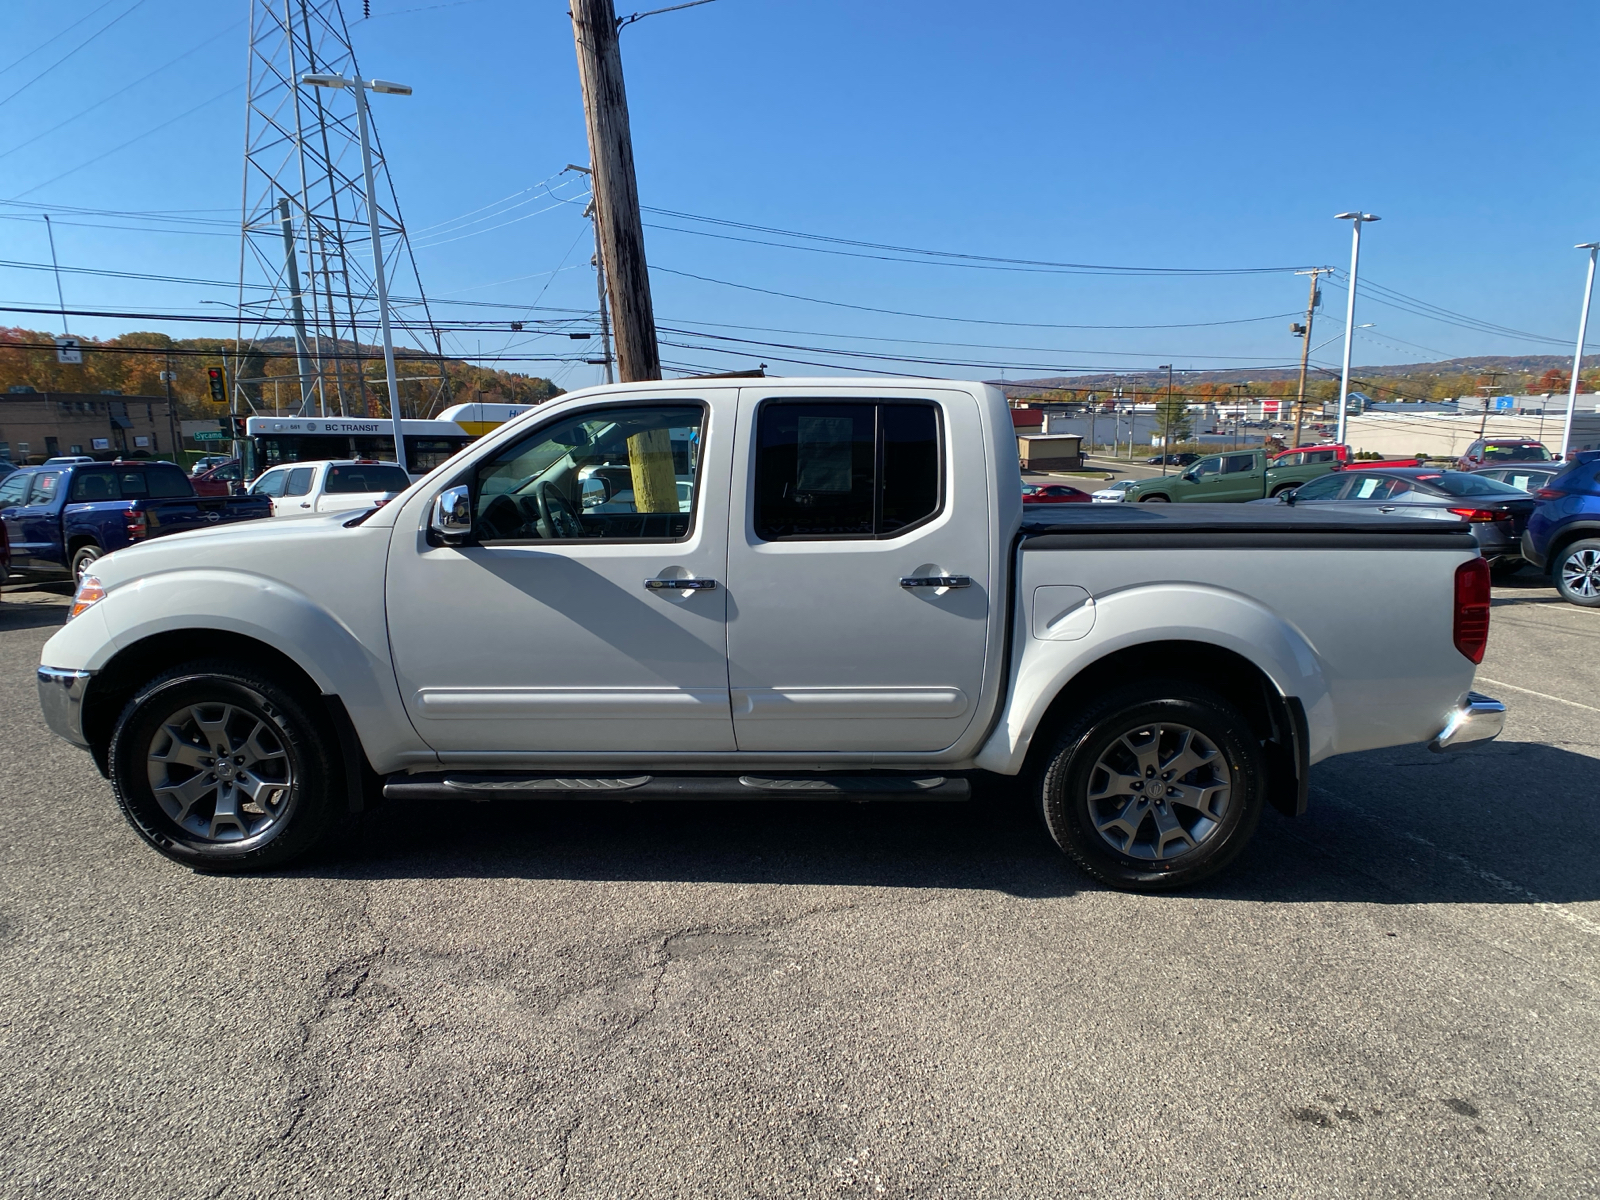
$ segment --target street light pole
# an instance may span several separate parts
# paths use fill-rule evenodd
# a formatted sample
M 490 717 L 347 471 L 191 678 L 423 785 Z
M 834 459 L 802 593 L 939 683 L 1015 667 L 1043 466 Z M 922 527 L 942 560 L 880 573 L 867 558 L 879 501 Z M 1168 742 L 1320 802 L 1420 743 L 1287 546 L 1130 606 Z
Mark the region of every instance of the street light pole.
M 1336 442 L 1343 445 L 1346 441 L 1349 385 L 1354 327 L 1355 300 L 1357 287 L 1361 228 L 1364 223 L 1378 221 L 1381 217 L 1359 211 L 1336 214 L 1335 219 L 1351 219 L 1353 232 L 1351 264 L 1348 283 L 1345 341 L 1343 355 L 1338 413 Z
M 1162 443 L 1162 477 L 1166 476 L 1171 455 L 1170 451 L 1172 411 L 1172 364 L 1163 364 L 1157 368 L 1167 370 L 1168 375 L 1167 388 L 1167 408 L 1163 424 Z
M 1570 381 L 1568 402 L 1558 458 L 1565 461 L 1570 445 L 1581 366 L 1596 269 L 1596 259 L 1600 249 L 1600 243 L 1582 243 L 1574 248 L 1589 249 L 1589 261 L 1578 335 Z
M 388 301 L 386 272 L 381 243 L 380 220 L 367 120 L 366 91 L 370 90 L 386 94 L 412 95 L 411 86 L 380 80 L 347 79 L 338 75 L 305 74 L 300 77 L 302 83 L 320 87 L 353 88 L 373 256 L 373 260 L 396 461 L 409 472 L 409 463 L 405 445 Z

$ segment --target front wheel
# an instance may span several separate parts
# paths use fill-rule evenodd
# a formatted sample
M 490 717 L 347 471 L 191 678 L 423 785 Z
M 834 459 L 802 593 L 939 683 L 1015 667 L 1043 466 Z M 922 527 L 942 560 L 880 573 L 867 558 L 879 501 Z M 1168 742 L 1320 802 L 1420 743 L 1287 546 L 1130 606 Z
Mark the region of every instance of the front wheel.
M 188 664 L 162 676 L 139 691 L 123 710 L 109 742 L 109 773 L 120 808 L 137 833 L 162 855 L 202 871 L 229 873 L 279 866 L 312 850 L 332 828 L 339 810 L 337 783 L 343 776 L 337 749 L 325 731 L 326 721 L 314 721 L 297 696 L 269 677 L 236 662 L 210 661 Z
M 1585 607 L 1600 607 L 1600 539 L 1585 539 L 1573 543 L 1564 549 L 1552 564 L 1552 579 L 1558 593 L 1568 602 Z
M 1114 887 L 1139 891 L 1166 891 L 1189 885 L 1220 871 L 1235 859 L 1255 832 L 1265 799 L 1265 770 L 1261 748 L 1244 715 L 1221 696 L 1176 678 L 1131 686 L 1105 697 L 1074 721 L 1056 738 L 1039 782 L 1044 822 L 1059 847 L 1092 876 Z

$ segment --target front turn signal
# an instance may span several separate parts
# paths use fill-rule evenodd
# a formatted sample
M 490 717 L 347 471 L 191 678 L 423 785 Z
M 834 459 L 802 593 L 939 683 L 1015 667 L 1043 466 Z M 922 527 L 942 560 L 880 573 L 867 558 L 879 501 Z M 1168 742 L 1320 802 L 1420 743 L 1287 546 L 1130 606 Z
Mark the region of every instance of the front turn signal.
M 74 596 L 73 603 L 68 616 L 69 620 L 81 614 L 105 597 L 106 591 L 101 582 L 93 574 L 85 574 L 80 580 Z

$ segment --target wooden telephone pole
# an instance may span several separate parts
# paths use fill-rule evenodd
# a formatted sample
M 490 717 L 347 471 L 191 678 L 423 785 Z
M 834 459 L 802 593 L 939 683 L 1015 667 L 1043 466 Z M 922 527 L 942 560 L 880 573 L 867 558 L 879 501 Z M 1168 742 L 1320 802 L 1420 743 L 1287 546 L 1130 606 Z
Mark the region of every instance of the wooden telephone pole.
M 1306 391 L 1308 364 L 1314 315 L 1318 300 L 1318 280 L 1324 269 L 1319 268 L 1297 273 L 1310 275 L 1310 291 L 1305 322 L 1301 334 L 1303 341 L 1294 424 L 1294 431 L 1290 449 L 1300 447 Z
M 597 233 L 608 292 L 619 372 L 622 382 L 660 379 L 662 374 L 646 262 L 616 18 L 612 0 L 571 0 L 571 13 L 587 128 Z

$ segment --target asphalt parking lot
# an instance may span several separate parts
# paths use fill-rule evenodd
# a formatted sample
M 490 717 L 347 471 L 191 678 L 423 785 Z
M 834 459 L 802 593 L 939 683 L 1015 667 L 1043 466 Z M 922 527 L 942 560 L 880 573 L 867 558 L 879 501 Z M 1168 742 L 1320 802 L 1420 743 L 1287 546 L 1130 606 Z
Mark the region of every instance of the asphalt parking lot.
M 1535 580 L 1497 590 L 1493 637 L 1478 685 L 1512 709 L 1500 742 L 1452 757 L 1409 748 L 1337 759 L 1316 767 L 1310 814 L 1294 822 L 1272 814 L 1233 873 L 1201 891 L 1156 899 L 1102 890 L 1064 864 L 1013 790 L 993 789 L 968 805 L 390 805 L 368 815 L 341 850 L 299 870 L 242 880 L 196 876 L 148 852 L 125 825 L 87 755 L 49 736 L 38 716 L 31 671 L 66 602 L 48 591 L 9 588 L 0 609 L 0 1187 L 4 1197 L 1084 1196 L 1545 1197 L 1600 1195 L 1600 675 L 1600 612 L 1570 607 Z

